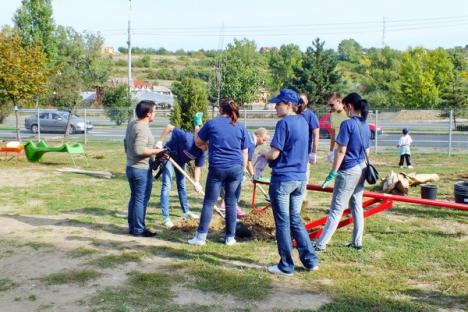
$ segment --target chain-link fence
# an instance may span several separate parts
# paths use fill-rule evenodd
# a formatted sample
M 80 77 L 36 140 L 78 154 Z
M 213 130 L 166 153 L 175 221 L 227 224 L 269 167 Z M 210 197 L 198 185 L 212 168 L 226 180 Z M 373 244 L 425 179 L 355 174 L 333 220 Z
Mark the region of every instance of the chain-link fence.
M 403 128 L 409 128 L 414 142 L 414 148 L 421 151 L 444 151 L 449 154 L 459 151 L 468 151 L 468 110 L 460 111 L 419 110 L 373 110 L 369 115 L 368 120 L 373 137 L 372 146 L 375 152 L 394 150 Z M 111 113 L 103 109 L 78 109 L 72 119 L 70 132 L 72 137 L 85 142 L 92 140 L 120 140 L 124 137 L 127 121 L 134 119 L 134 111 L 126 109 Z M 50 138 L 63 136 L 68 118 L 62 111 L 54 109 L 49 110 L 22 109 L 11 113 L 0 126 L 0 139 L 11 140 L 16 138 L 16 112 L 22 139 Z M 263 127 L 269 129 L 272 135 L 277 119 L 276 112 L 271 106 L 264 109 L 241 109 L 240 121 L 245 123 L 248 129 Z M 315 111 L 320 121 L 321 133 L 321 149 L 326 149 L 328 145 L 326 141 L 329 137 L 328 132 L 330 127 L 329 114 L 325 109 L 321 108 Z M 154 134 L 159 136 L 163 127 L 169 123 L 171 110 L 157 110 L 156 118 L 151 126 Z M 217 109 L 213 108 L 209 113 L 209 119 L 218 114 Z

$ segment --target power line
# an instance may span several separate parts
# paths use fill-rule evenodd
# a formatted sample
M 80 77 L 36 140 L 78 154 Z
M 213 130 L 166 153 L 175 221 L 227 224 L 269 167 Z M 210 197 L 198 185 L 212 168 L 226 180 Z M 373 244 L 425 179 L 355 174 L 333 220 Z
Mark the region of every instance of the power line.
M 289 29 L 290 30 L 313 29 L 317 28 L 322 29 L 332 29 L 337 28 L 348 29 L 351 27 L 361 28 L 380 25 L 383 21 L 363 21 L 361 22 L 347 22 L 325 23 L 300 24 L 272 25 L 261 25 L 239 26 L 234 26 L 224 27 L 226 32 L 235 31 L 244 31 L 248 32 L 253 31 L 272 31 Z M 468 21 L 468 16 L 453 16 L 451 17 L 421 18 L 407 19 L 386 19 L 386 25 L 390 27 L 397 26 L 410 26 L 415 24 L 422 25 L 431 25 Z M 155 30 L 177 32 L 217 32 L 219 28 L 212 26 L 186 26 L 182 27 L 166 27 L 134 28 L 135 31 L 150 31 Z M 117 29 L 106 29 L 99 31 L 102 33 L 119 32 L 123 30 L 119 28 Z

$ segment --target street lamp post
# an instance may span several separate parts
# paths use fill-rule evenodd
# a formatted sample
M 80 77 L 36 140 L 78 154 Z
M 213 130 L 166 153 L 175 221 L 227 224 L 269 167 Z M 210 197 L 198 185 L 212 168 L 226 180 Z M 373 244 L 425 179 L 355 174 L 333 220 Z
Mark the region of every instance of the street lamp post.
M 132 47 L 131 42 L 131 20 L 132 4 L 131 0 L 129 0 L 128 22 L 128 42 L 127 40 L 128 48 L 128 93 L 129 97 L 131 96 L 132 76 L 131 70 L 132 66 L 132 62 L 131 51 Z

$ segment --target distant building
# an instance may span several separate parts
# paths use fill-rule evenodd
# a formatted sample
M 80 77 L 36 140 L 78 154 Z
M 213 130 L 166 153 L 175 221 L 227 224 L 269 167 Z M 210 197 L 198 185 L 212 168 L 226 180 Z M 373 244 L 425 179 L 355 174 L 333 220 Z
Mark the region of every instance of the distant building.
M 101 50 L 101 54 L 106 55 L 113 55 L 118 54 L 118 50 L 117 52 L 113 47 L 106 46 L 108 47 L 102 47 Z
M 145 90 L 138 90 L 136 91 L 132 91 L 132 99 L 134 102 L 138 102 L 142 100 L 149 100 L 154 101 L 157 105 L 156 107 L 159 109 L 170 109 L 173 107 L 174 103 L 174 97 L 172 96 L 164 95 L 153 91 Z
M 136 80 L 132 80 L 132 85 L 131 90 L 152 90 L 153 86 L 151 82 L 143 80 L 138 80 L 134 79 Z M 127 85 L 128 83 L 128 78 L 118 77 L 112 77 L 108 82 L 109 85 L 113 86 L 122 85 L 122 84 Z
M 172 91 L 168 88 L 164 86 L 153 86 L 152 91 L 153 91 L 162 95 L 165 95 L 173 97 L 173 95 Z

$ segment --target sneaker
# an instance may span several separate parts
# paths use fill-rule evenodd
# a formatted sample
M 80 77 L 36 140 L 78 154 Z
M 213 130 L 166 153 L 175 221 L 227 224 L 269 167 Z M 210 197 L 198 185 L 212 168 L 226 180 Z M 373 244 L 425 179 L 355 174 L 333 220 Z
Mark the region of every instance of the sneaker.
M 166 218 L 165 220 L 164 218 L 163 225 L 168 229 L 172 229 L 170 228 L 174 227 L 174 225 L 172 221 L 168 218 Z
M 287 273 L 280 270 L 277 265 L 272 265 L 274 266 L 269 266 L 267 267 L 267 271 L 272 274 L 275 274 L 289 277 L 293 276 L 293 273 Z
M 136 237 L 153 237 L 157 235 L 157 234 L 158 233 L 154 232 L 148 230 L 145 230 L 145 231 L 139 234 L 130 234 Z
M 324 252 L 325 250 L 325 248 L 319 248 L 318 246 L 314 246 L 315 251 L 318 252 Z
M 232 245 L 236 244 L 237 243 L 234 237 L 227 237 L 225 240 L 225 245 L 229 246 Z
M 357 251 L 362 251 L 363 248 L 361 244 L 361 246 L 357 246 L 352 243 L 348 243 L 346 246 L 346 247 L 351 248 L 353 248 Z
M 200 219 L 200 216 L 197 214 L 190 212 L 186 213 L 184 213 L 183 216 L 183 218 L 188 219 Z
M 306 271 L 310 272 L 317 271 L 319 270 L 319 266 L 317 265 L 316 265 L 311 268 L 306 268 L 305 267 Z
M 404 166 L 399 166 L 399 168 L 404 168 Z
M 409 164 L 408 169 L 413 169 L 414 168 L 411 164 L 410 166 Z
M 236 213 L 238 217 L 242 217 L 246 215 L 246 214 L 241 208 L 237 207 L 236 209 Z
M 199 234 L 197 231 L 195 235 L 192 239 L 188 240 L 188 243 L 192 245 L 205 245 L 206 243 L 206 233 L 204 234 Z
M 225 207 L 224 200 L 222 200 L 220 205 L 218 207 L 219 210 L 224 213 L 225 211 Z

